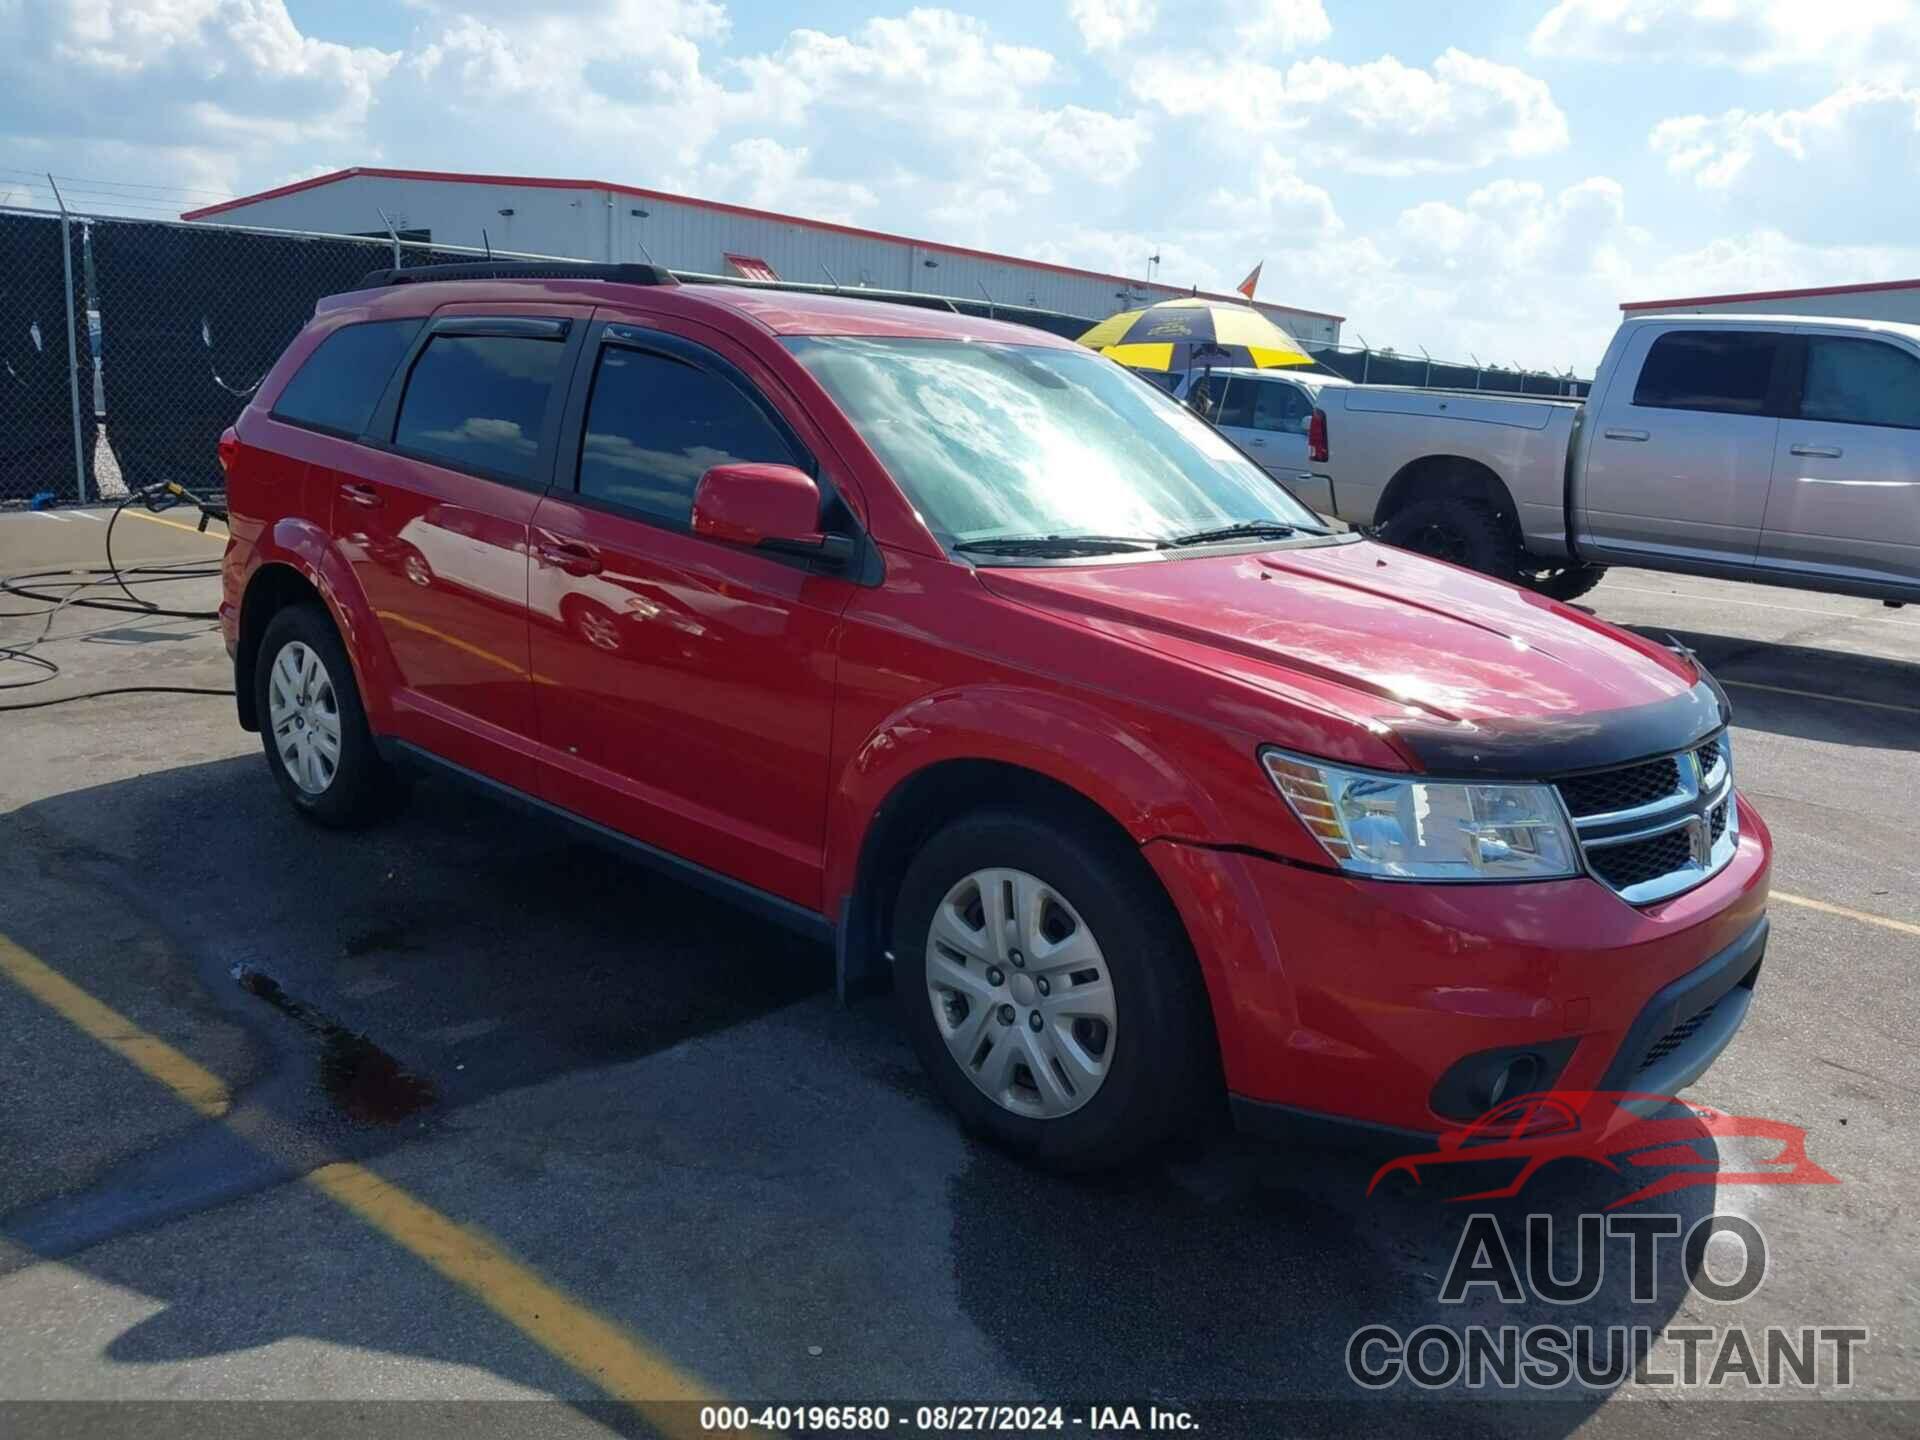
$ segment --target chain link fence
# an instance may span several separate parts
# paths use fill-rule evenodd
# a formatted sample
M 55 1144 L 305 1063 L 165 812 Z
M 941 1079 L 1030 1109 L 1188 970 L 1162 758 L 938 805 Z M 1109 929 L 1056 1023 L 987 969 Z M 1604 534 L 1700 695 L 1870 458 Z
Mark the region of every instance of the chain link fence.
M 1479 390 L 1494 393 L 1541 397 L 1584 398 L 1591 389 L 1591 380 L 1547 372 L 1437 360 L 1422 356 L 1409 357 L 1393 351 L 1351 347 L 1308 347 L 1308 351 L 1318 363 L 1357 383 L 1442 389 Z
M 415 243 L 92 216 L 0 212 L 0 359 L 7 371 L 0 401 L 0 508 L 43 507 L 109 501 L 168 479 L 204 493 L 222 488 L 216 457 L 217 437 L 235 419 L 323 296 L 353 289 L 373 269 L 483 259 L 485 252 Z M 60 250 L 65 229 L 72 280 Z M 67 322 L 70 283 L 73 324 Z
M 0 421 L 0 501 L 47 504 L 71 502 L 77 498 L 76 477 L 92 470 L 96 428 L 85 422 L 92 412 L 91 349 L 82 290 L 83 237 L 56 217 L 0 214 Z M 69 310 L 68 270 L 74 277 L 73 304 Z
M 0 210 L 0 509 L 106 502 L 169 479 L 201 492 L 221 489 L 216 444 L 324 296 L 353 289 L 370 270 L 486 258 L 484 251 L 423 243 L 100 216 Z M 1332 346 L 1313 352 L 1320 363 L 1357 381 L 1537 395 L 1584 395 L 1588 382 L 1543 373 L 1465 366 Z M 874 298 L 996 316 L 1072 336 L 1092 323 L 1075 317 L 962 299 L 863 291 Z M 496 252 L 496 258 L 555 259 Z

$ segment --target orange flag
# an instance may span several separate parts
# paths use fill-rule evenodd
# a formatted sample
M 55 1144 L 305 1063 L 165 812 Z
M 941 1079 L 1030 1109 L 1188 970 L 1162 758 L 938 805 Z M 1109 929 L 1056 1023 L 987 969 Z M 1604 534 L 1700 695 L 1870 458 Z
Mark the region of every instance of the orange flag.
M 1249 301 L 1253 300 L 1257 284 L 1264 262 L 1258 263 L 1243 281 L 1236 287 L 1237 291 L 1245 296 Z

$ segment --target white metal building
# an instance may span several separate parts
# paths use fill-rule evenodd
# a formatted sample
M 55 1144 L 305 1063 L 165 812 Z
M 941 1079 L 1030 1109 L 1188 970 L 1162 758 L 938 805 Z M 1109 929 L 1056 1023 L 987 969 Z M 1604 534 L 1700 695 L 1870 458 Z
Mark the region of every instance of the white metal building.
M 1698 313 L 1731 314 L 1741 313 L 1828 316 L 1920 323 L 1920 279 L 1703 296 L 1663 300 L 1624 302 L 1620 308 L 1625 314 Z
M 401 238 L 599 261 L 649 261 L 679 270 L 982 298 L 1099 319 L 1115 311 L 1190 292 L 1184 288 L 606 182 L 355 167 L 185 213 L 183 219 L 323 233 L 384 235 L 390 226 Z M 1337 343 L 1343 316 L 1263 301 L 1258 307 L 1299 340 L 1318 347 Z

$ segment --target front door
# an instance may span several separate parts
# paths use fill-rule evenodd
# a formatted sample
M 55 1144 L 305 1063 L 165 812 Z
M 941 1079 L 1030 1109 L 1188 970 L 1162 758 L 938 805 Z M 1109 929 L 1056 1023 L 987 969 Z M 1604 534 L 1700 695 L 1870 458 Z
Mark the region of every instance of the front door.
M 567 461 L 533 517 L 529 604 L 532 657 L 543 758 L 542 793 L 554 803 L 688 860 L 812 909 L 820 898 L 838 624 L 854 586 L 801 561 L 697 537 L 689 529 L 694 487 L 707 467 L 733 461 L 794 463 L 820 479 L 828 528 L 841 508 L 795 424 L 768 399 L 774 383 L 745 352 L 690 325 L 685 334 L 607 324 L 581 360 L 580 398 L 569 408 Z
M 1807 337 L 1798 412 L 1781 421 L 1758 564 L 1765 568 L 1904 587 L 1920 586 L 1920 355 L 1884 340 L 1815 335 Z
M 355 473 L 334 476 L 333 528 L 381 628 L 397 668 L 393 723 L 394 734 L 508 785 L 531 789 L 535 721 L 527 649 L 527 526 L 551 475 L 553 447 L 572 357 L 591 309 L 517 306 L 451 307 L 436 312 L 393 380 L 373 424 L 375 446 L 360 451 Z
M 1601 406 L 1583 422 L 1597 428 L 1588 445 L 1579 494 L 1579 535 L 1583 553 L 1626 560 L 1639 556 L 1711 561 L 1730 569 L 1750 569 L 1758 545 L 1772 474 L 1786 346 L 1773 332 L 1719 329 L 1666 331 L 1635 337 Z

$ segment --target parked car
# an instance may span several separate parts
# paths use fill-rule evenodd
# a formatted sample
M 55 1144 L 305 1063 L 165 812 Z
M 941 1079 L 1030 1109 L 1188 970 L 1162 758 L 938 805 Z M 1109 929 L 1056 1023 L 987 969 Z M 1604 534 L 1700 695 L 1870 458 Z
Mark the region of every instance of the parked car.
M 1189 370 L 1177 383 L 1174 393 L 1211 421 L 1254 460 L 1322 515 L 1334 514 L 1331 481 L 1323 469 L 1326 456 L 1325 419 L 1320 396 L 1330 388 L 1350 388 L 1353 383 L 1337 375 L 1243 368 Z
M 1568 599 L 1589 590 L 1612 563 L 1901 601 L 1920 600 L 1920 326 L 1827 317 L 1660 315 L 1626 319 L 1606 353 L 1586 402 L 1352 386 L 1324 395 L 1335 515 L 1376 528 L 1383 539 Z
M 501 265 L 404 271 L 323 302 L 220 443 L 232 517 L 221 611 L 244 727 L 260 729 L 273 778 L 302 816 L 344 826 L 389 815 L 420 769 L 466 780 L 833 944 L 843 975 L 889 964 L 903 1022 L 938 1091 L 971 1127 L 1039 1161 L 1068 1168 L 1115 1162 L 1206 1119 L 1227 1095 L 1244 1125 L 1285 1129 L 1316 1116 L 1428 1134 L 1540 1086 L 1674 1090 L 1700 1074 L 1733 1032 L 1697 1017 L 1744 1015 L 1765 946 L 1770 839 L 1734 786 L 1725 698 L 1692 659 L 1505 584 L 1328 528 L 1189 410 L 1090 351 L 1017 325 L 843 298 L 676 283 L 650 266 L 538 269 Z

